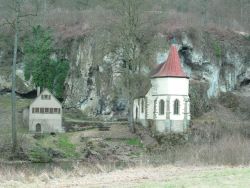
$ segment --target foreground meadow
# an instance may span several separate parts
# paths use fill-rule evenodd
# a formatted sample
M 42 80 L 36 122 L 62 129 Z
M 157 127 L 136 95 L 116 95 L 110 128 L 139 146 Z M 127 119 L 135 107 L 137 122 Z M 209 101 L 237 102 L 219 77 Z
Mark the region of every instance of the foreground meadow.
M 11 169 L 1 169 L 0 187 L 11 188 L 52 188 L 56 187 L 61 188 L 67 188 L 74 187 L 78 188 L 83 187 L 130 187 L 147 188 L 151 187 L 168 188 L 187 188 L 191 187 L 202 188 L 221 188 L 225 187 L 242 188 L 250 186 L 250 167 L 231 167 L 219 166 L 221 167 L 211 166 L 207 167 L 203 166 L 188 166 L 184 167 L 170 166 L 169 165 L 165 166 L 154 167 L 150 166 L 146 167 L 136 167 L 119 170 L 110 171 L 110 168 L 99 165 L 95 166 L 95 169 L 78 165 L 71 171 L 64 171 L 58 168 L 56 168 L 51 171 L 44 171 L 37 174 L 31 174 L 30 172 L 23 169 L 22 171 Z

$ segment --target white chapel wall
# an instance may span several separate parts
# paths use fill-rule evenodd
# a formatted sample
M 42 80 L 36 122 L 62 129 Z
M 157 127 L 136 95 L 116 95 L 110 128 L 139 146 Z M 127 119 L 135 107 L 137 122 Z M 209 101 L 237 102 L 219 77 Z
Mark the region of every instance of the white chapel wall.
M 165 78 L 156 78 L 152 79 L 152 83 L 154 90 L 154 94 L 152 95 L 188 95 L 189 89 L 189 80 L 186 78 L 182 78 L 169 77 Z

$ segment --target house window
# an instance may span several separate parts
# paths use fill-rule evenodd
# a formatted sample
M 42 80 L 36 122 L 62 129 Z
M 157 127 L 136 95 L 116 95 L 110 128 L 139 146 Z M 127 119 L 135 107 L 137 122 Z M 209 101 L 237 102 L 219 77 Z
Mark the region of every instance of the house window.
M 141 105 L 141 113 L 144 113 L 144 100 L 142 98 Z
M 32 108 L 32 113 L 36 113 L 47 114 L 60 114 L 61 110 L 60 108 Z
M 44 113 L 44 108 L 40 108 L 40 113 L 44 114 L 42 113 Z
M 41 99 L 44 100 L 50 100 L 51 99 L 51 95 L 41 95 Z
M 39 108 L 32 108 L 32 113 L 39 113 Z
M 164 100 L 160 100 L 159 105 L 159 113 L 160 115 L 164 115 L 165 111 L 165 104 Z
M 179 114 L 179 109 L 180 111 L 179 107 L 180 109 L 180 103 L 178 99 L 177 98 L 174 102 L 174 114 L 177 115 Z

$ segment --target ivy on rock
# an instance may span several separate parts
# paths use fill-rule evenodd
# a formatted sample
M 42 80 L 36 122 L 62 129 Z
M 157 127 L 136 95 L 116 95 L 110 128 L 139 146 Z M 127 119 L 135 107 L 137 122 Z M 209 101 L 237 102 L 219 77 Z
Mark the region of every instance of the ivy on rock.
M 69 68 L 69 62 L 65 59 L 56 57 L 54 48 L 53 43 L 54 42 L 52 36 L 51 31 L 45 29 L 40 26 L 35 26 L 32 31 L 32 34 L 25 43 L 24 48 L 24 63 L 25 67 L 24 71 L 26 81 L 31 79 L 34 84 L 38 87 L 38 86 L 42 88 L 47 88 L 53 92 L 57 97 L 62 97 L 64 88 L 64 84 Z

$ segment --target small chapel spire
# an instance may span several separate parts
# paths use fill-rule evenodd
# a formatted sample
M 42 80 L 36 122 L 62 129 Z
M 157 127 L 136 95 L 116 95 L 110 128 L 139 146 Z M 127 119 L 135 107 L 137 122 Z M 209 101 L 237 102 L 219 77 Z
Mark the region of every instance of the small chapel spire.
M 169 40 L 171 45 L 177 44 L 175 35 L 174 34 L 170 34 L 168 37 L 168 42 Z
M 173 45 L 177 44 L 176 39 L 176 37 L 174 35 L 171 41 L 171 45 Z
M 164 62 L 157 67 L 155 71 L 154 70 L 151 76 L 152 78 L 167 77 L 175 77 L 188 78 L 188 77 L 183 70 L 181 66 L 180 59 L 177 48 L 173 43 L 170 48 L 168 57 L 165 62 Z

